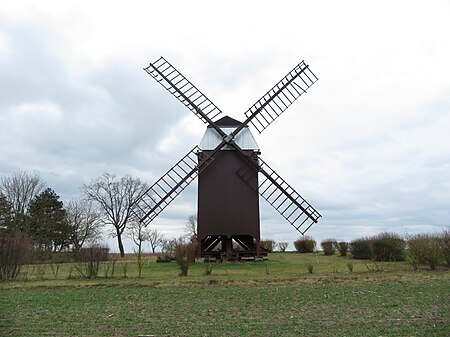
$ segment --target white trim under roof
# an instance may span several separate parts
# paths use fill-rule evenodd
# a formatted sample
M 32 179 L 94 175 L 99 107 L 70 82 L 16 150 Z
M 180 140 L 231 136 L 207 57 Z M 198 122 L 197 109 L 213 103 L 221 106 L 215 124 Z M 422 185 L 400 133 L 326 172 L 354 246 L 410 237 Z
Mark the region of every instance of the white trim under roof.
M 244 127 L 236 136 L 234 140 L 236 144 L 244 150 L 248 150 L 259 151 L 260 149 L 248 127 Z M 212 127 L 208 127 L 200 142 L 199 147 L 202 151 L 213 150 L 222 142 L 222 138 L 216 130 Z M 227 135 L 234 131 L 238 127 L 220 127 Z M 226 145 L 220 150 L 234 150 L 230 145 Z

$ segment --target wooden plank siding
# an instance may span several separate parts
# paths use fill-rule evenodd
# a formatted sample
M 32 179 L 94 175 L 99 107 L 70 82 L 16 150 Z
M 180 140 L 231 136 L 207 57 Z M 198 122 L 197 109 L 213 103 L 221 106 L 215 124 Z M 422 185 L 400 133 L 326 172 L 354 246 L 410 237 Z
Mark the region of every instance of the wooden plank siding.
M 249 235 L 258 241 L 260 240 L 259 198 L 258 193 L 258 171 L 252 167 L 235 151 L 220 151 L 216 155 L 214 160 L 205 170 L 201 171 L 198 177 L 198 239 L 200 241 L 208 236 L 225 236 L 229 237 L 238 235 Z M 245 180 L 236 173 L 246 171 Z M 245 151 L 249 156 L 253 154 L 253 151 Z M 210 151 L 204 151 L 206 154 Z

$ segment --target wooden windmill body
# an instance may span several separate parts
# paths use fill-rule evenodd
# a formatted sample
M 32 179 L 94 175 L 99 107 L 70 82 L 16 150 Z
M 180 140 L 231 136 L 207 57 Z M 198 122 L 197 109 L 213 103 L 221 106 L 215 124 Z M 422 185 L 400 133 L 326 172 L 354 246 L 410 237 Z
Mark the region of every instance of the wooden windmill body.
M 230 258 L 234 252 L 240 253 L 240 257 L 260 255 L 261 251 L 259 246 L 260 236 L 260 227 L 258 181 L 258 171 L 256 167 L 251 165 L 231 146 L 225 146 L 212 163 L 199 173 L 198 180 L 198 226 L 199 256 L 218 257 L 224 253 Z M 239 138 L 235 140 L 248 158 L 258 164 L 259 147 L 256 142 L 248 127 L 240 131 Z M 200 150 L 198 154 L 200 167 L 203 158 L 208 156 L 221 141 L 221 136 L 209 125 L 199 145 Z M 226 116 L 215 122 L 227 135 L 243 123 Z M 238 174 L 238 172 L 246 173 L 245 179 Z
M 227 116 L 166 60 L 162 57 L 144 69 L 208 126 L 199 146 L 194 147 L 145 192 L 140 197 L 133 212 L 143 224 L 149 224 L 160 213 L 198 176 L 198 257 L 212 257 L 253 258 L 266 252 L 260 247 L 259 195 L 271 205 L 298 231 L 303 235 L 321 217 L 320 213 L 261 159 L 259 147 L 250 131 L 249 123 L 260 133 L 278 117 L 318 79 L 303 61 L 296 66 L 261 98 L 244 113 L 245 121 L 241 122 Z

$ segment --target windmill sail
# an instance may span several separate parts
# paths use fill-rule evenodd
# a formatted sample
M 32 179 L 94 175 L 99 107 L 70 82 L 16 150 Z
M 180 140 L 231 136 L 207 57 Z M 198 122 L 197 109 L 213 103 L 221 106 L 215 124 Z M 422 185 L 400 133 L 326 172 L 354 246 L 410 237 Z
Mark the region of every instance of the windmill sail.
M 254 127 L 261 133 L 266 128 L 298 98 L 311 86 L 315 83 L 318 79 L 304 62 L 302 61 L 252 106 L 244 113 L 248 120 L 244 124 L 251 122 Z
M 198 173 L 197 160 L 197 154 L 200 149 L 196 146 L 190 151 L 145 192 L 139 197 L 135 208 L 133 212 L 134 217 L 138 219 L 143 223 L 147 225 L 160 213 L 196 178 Z
M 282 178 L 261 159 L 259 159 L 260 167 L 260 172 L 263 176 L 259 184 L 259 194 L 270 204 L 298 231 L 303 235 L 313 224 L 318 222 L 318 220 L 322 215 L 298 193 Z
M 209 123 L 214 119 L 220 115 L 223 112 L 203 94 L 188 80 L 166 60 L 161 56 L 156 62 L 152 63 L 146 68 L 143 69 L 149 74 L 182 103 L 187 107 L 199 118 L 205 123 Z

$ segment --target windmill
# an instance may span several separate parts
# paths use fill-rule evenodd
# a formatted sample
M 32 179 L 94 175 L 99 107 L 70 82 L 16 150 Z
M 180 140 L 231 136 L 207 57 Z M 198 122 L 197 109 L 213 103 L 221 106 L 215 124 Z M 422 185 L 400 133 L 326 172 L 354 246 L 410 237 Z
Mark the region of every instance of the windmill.
M 265 254 L 260 242 L 259 194 L 271 205 L 298 231 L 303 235 L 322 215 L 299 194 L 264 161 L 260 158 L 260 150 L 249 129 L 250 123 L 260 134 L 318 79 L 303 61 L 297 65 L 261 98 L 245 112 L 245 121 L 241 122 L 227 116 L 164 58 L 160 58 L 143 70 L 149 74 L 207 125 L 207 129 L 199 145 L 194 147 L 145 192 L 140 197 L 136 204 L 135 215 L 143 223 L 147 225 L 159 215 L 194 179 L 198 176 L 198 257 L 252 258 Z

